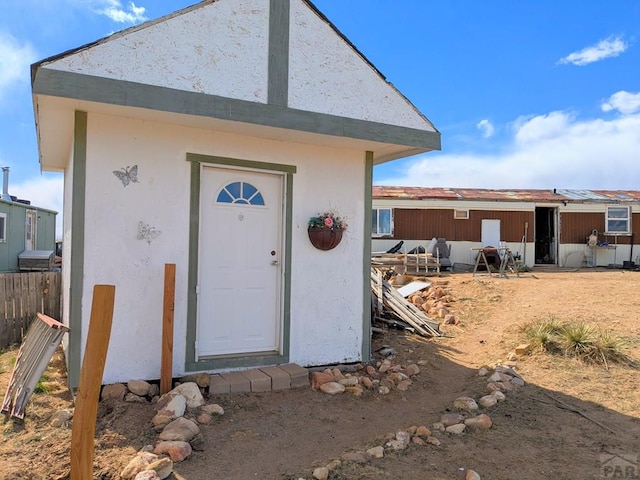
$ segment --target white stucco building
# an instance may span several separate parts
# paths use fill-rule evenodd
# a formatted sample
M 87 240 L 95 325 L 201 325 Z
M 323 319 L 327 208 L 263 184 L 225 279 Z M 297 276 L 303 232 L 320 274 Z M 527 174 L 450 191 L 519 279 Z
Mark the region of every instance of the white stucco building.
M 110 383 L 134 378 L 159 379 L 161 348 L 163 275 L 165 263 L 176 264 L 173 374 L 201 371 L 211 372 L 292 362 L 307 366 L 367 360 L 370 354 L 370 298 L 369 285 L 372 165 L 440 147 L 440 135 L 433 125 L 368 62 L 308 0 L 209 0 L 37 63 L 32 68 L 32 86 L 42 169 L 65 174 L 63 278 L 64 323 L 72 329 L 65 343 L 70 383 L 76 386 L 88 328 L 93 285 L 116 285 L 115 312 L 103 382 Z M 328 252 L 313 248 L 306 233 L 309 217 L 334 209 L 350 223 L 341 244 Z

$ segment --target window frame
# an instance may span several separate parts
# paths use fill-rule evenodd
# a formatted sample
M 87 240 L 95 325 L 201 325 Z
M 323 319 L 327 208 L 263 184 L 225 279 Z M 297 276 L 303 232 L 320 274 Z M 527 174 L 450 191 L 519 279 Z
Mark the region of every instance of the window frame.
M 260 207 L 266 207 L 264 198 L 260 190 L 252 184 L 243 180 L 234 180 L 226 184 L 221 188 L 216 197 L 216 203 L 223 205 L 238 205 Z M 246 189 L 249 189 L 247 193 Z
M 0 212 L 0 243 L 6 243 L 7 241 L 7 213 L 4 213 Z
M 374 223 L 372 217 L 372 238 L 393 237 L 394 227 L 394 217 L 393 213 L 394 209 L 389 207 L 373 207 L 372 210 L 372 214 L 375 214 L 376 220 Z M 380 232 L 380 211 L 389 211 L 389 232 Z
M 455 220 L 468 220 L 469 218 L 469 209 L 454 209 L 453 216 Z
M 605 235 L 631 235 L 632 231 L 632 224 L 631 226 L 632 215 L 631 206 L 619 205 L 610 205 L 606 207 L 605 216 Z M 610 229 L 610 222 L 624 222 L 625 227 L 624 230 L 620 229 Z M 626 216 L 613 216 L 611 213 L 612 210 L 626 210 Z

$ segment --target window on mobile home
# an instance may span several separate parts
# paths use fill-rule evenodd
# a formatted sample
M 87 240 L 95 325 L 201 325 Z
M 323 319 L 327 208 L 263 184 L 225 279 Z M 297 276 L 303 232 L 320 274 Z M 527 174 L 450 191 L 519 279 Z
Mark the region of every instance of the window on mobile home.
M 469 219 L 469 210 L 467 209 L 454 209 L 454 219 Z
M 0 243 L 2 243 L 6 242 L 6 221 L 7 217 L 6 213 L 0 213 Z
M 606 234 L 631 234 L 631 210 L 629 206 L 608 206 L 606 213 Z
M 393 233 L 393 215 L 392 209 L 388 208 L 383 208 L 375 209 L 375 207 L 372 211 L 372 237 L 391 236 Z

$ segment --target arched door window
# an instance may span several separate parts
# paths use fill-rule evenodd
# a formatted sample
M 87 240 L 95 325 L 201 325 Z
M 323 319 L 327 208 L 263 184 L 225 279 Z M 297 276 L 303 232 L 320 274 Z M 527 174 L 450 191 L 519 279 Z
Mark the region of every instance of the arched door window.
M 251 184 L 243 181 L 238 181 L 227 184 L 219 193 L 216 202 L 219 203 L 244 204 L 246 205 L 261 206 L 265 206 L 264 198 L 257 188 Z

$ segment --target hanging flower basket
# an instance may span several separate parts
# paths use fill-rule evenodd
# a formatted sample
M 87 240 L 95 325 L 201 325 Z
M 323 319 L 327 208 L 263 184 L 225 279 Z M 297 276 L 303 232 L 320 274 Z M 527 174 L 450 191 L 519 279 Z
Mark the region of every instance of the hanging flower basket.
M 330 250 L 336 247 L 340 242 L 342 238 L 343 232 L 348 227 L 343 218 L 332 212 L 326 212 L 317 216 L 311 217 L 308 223 L 308 235 L 311 242 L 314 247 L 321 250 Z
M 308 227 L 308 235 L 312 245 L 316 248 L 324 251 L 333 249 L 339 244 L 342 238 L 343 229 L 334 229 L 323 227 Z

